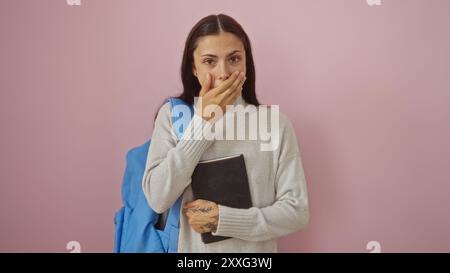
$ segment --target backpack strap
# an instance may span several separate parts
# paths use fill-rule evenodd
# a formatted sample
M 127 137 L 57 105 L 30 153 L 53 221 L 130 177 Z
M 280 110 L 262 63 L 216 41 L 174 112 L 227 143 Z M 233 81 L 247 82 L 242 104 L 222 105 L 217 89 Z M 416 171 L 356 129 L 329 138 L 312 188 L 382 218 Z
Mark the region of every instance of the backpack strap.
M 194 113 L 193 106 L 188 104 L 184 101 L 180 99 L 174 98 L 168 98 L 169 102 L 171 103 L 172 121 L 172 125 L 176 135 L 177 135 L 178 139 L 181 139 Z M 177 252 L 179 231 L 180 209 L 181 211 L 182 195 L 176 201 L 174 205 L 170 208 L 169 213 L 167 218 L 167 222 L 164 229 L 165 233 L 169 235 L 168 246 L 167 251 L 173 253 Z M 174 124 L 181 119 L 181 118 L 185 120 L 181 120 L 179 128 L 175 128 Z

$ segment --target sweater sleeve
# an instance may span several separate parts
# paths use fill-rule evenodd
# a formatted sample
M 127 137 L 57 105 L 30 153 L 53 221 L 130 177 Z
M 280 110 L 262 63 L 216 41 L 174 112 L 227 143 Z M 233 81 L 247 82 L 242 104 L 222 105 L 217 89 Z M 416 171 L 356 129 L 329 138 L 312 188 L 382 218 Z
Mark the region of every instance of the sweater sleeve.
M 210 146 L 213 141 L 203 138 L 203 130 L 210 130 L 211 124 L 195 114 L 186 129 L 184 135 L 179 141 L 173 132 L 171 117 L 170 103 L 166 103 L 161 107 L 156 118 L 150 146 L 148 153 L 146 165 L 142 183 L 144 194 L 151 208 L 158 213 L 162 213 L 170 208 L 191 182 L 191 177 L 195 167 L 206 149 Z
M 281 147 L 282 151 L 278 165 L 275 184 L 275 202 L 268 206 L 261 208 L 254 207 L 247 209 L 240 209 L 224 206 L 219 204 L 219 219 L 217 228 L 213 235 L 228 236 L 250 241 L 263 241 L 280 237 L 304 228 L 308 225 L 309 219 L 308 197 L 304 172 L 295 134 L 289 122 L 286 133 L 282 140 Z

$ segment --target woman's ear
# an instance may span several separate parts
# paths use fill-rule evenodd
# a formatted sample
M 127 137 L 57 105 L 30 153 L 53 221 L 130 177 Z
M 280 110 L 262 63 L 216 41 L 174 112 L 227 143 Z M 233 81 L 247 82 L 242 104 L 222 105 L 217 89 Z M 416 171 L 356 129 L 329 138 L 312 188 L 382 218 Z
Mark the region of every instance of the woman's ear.
M 195 77 L 199 77 L 197 75 L 197 72 L 195 66 L 192 67 L 192 72 Z

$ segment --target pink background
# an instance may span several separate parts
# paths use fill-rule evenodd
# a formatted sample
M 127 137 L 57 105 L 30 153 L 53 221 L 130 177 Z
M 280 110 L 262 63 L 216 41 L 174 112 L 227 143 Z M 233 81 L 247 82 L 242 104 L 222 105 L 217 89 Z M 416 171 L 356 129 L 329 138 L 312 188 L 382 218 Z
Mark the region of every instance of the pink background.
M 65 0 L 1 0 L 0 5 L 1 50 L 0 55 L 0 150 L 0 251 L 66 252 L 67 241 L 80 241 L 82 252 L 107 252 L 113 249 L 113 214 L 121 206 L 120 189 L 127 150 L 144 142 L 151 134 L 154 114 L 165 97 L 178 94 L 181 89 L 179 70 L 184 41 L 192 25 L 203 16 L 221 12 L 231 15 L 241 23 L 251 38 L 257 73 L 257 93 L 263 104 L 280 104 L 280 109 L 289 116 L 296 130 L 309 189 L 311 220 L 308 229 L 280 239 L 280 252 L 366 252 L 367 241 L 379 241 L 382 252 L 450 251 L 450 31 L 450 0 L 382 0 L 382 6 L 368 6 L 365 0 L 215 1 L 82 0 L 82 6 L 68 6 Z

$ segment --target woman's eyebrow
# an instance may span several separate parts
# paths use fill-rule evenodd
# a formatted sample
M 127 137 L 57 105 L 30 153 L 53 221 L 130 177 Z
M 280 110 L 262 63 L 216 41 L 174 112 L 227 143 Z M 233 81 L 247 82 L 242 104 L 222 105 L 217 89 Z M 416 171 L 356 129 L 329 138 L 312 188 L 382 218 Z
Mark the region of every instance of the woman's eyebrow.
M 227 57 L 232 55 L 238 52 L 242 52 L 239 50 L 234 50 L 234 51 L 228 54 L 227 53 Z M 213 57 L 217 58 L 217 56 L 212 54 L 205 54 L 200 56 L 204 57 L 203 56 Z

